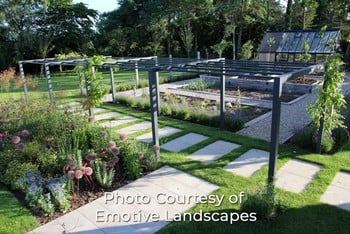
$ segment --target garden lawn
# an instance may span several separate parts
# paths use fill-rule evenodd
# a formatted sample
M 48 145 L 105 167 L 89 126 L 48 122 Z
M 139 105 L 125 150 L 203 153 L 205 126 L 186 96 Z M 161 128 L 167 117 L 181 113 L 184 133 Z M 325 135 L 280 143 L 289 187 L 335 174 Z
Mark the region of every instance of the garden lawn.
M 37 221 L 34 216 L 30 213 L 30 211 L 23 207 L 10 191 L 8 191 L 5 187 L 0 184 L 0 233 L 2 234 L 25 233 L 33 229 L 39 225 Z
M 226 222 L 173 222 L 158 232 L 161 233 L 277 233 L 343 233 L 350 229 L 350 212 L 320 202 L 320 198 L 337 173 L 342 170 L 350 172 L 350 141 L 341 151 L 333 155 L 324 156 L 312 153 L 291 145 L 280 145 L 279 151 L 278 168 L 282 167 L 287 161 L 294 158 L 319 164 L 324 167 L 303 193 L 299 194 L 276 188 L 277 195 L 284 209 L 283 213 L 271 221 L 241 222 L 230 224 Z M 268 167 L 266 166 L 249 179 L 226 171 L 222 168 L 251 148 L 269 151 L 269 144 L 265 141 L 253 139 L 229 132 L 172 119 L 160 117 L 159 122 L 160 126 L 170 126 L 183 129 L 184 131 L 167 138 L 161 139 L 161 144 L 192 131 L 209 137 L 209 139 L 184 151 L 177 153 L 168 152 L 161 150 L 162 162 L 215 184 L 219 185 L 220 189 L 213 194 L 223 195 L 227 198 L 232 194 L 238 194 L 242 191 L 248 192 L 265 189 L 266 184 Z M 206 164 L 192 160 L 186 156 L 205 146 L 219 139 L 236 143 L 242 146 L 210 164 Z M 225 201 L 219 208 L 209 204 L 197 205 L 189 211 L 193 213 L 201 210 L 205 212 L 237 212 L 239 206 Z M 149 114 L 133 110 L 123 107 L 104 104 L 105 108 L 149 120 Z

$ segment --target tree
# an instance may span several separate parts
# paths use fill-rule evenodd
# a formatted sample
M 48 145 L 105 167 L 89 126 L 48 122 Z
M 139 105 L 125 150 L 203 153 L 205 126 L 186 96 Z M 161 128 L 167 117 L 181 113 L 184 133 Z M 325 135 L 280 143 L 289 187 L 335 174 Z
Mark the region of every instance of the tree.
M 190 53 L 191 53 L 193 47 L 193 43 L 194 35 L 192 31 L 192 27 L 191 27 L 190 23 L 188 23 L 182 27 L 180 31 L 180 37 L 183 43 L 188 58 L 190 57 Z
M 344 127 L 343 122 L 344 117 L 342 116 L 341 111 L 345 106 L 345 100 L 344 96 L 341 91 L 341 85 L 344 80 L 344 73 L 339 72 L 339 68 L 343 63 L 339 55 L 338 54 L 334 54 L 327 57 L 327 62 L 325 70 L 324 78 L 324 82 L 323 89 L 320 91 L 316 100 L 307 110 L 312 119 L 313 124 L 319 129 L 319 140 L 317 150 L 319 154 L 321 150 L 322 141 L 323 137 L 323 131 L 325 132 L 326 136 L 331 137 L 332 131 L 339 127 Z

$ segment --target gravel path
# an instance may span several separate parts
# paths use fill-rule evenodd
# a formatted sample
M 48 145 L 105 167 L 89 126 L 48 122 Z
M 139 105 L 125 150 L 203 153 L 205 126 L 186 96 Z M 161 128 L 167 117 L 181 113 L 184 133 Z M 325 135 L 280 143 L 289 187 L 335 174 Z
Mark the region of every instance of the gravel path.
M 281 109 L 280 137 L 279 142 L 283 143 L 290 139 L 296 132 L 311 123 L 311 120 L 309 116 L 306 111 L 306 109 L 309 105 L 315 101 L 317 95 L 315 91 L 315 93 L 305 95 L 302 99 L 290 105 L 286 104 L 282 104 Z M 246 128 L 239 131 L 238 134 L 245 135 L 251 137 L 265 140 L 270 141 L 272 115 L 270 115 L 265 118 L 260 120 Z M 345 80 L 343 84 L 343 93 L 346 94 L 350 93 L 350 73 L 347 73 Z

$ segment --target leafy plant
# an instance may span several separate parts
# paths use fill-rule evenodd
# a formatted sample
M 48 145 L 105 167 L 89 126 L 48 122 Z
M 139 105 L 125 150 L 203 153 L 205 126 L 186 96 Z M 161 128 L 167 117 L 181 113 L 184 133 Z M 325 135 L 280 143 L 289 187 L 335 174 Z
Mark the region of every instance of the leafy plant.
M 14 161 L 10 161 L 8 165 L 3 178 L 2 177 L 2 182 L 3 182 L 8 185 L 13 189 L 18 189 L 17 182 L 16 184 L 17 180 L 26 175 L 27 172 L 32 171 L 36 171 L 38 170 L 38 166 L 32 163 L 28 162 L 24 162 L 24 163 L 17 160 L 12 160 Z
M 141 173 L 140 160 L 138 155 L 140 147 L 140 144 L 136 142 L 136 141 L 132 139 L 127 139 L 129 140 L 123 140 L 118 143 L 120 150 L 120 154 L 123 161 L 122 161 L 125 174 L 125 176 L 129 179 L 135 179 L 140 177 Z
M 202 79 L 199 79 L 190 83 L 186 86 L 184 87 L 185 89 L 194 90 L 203 90 L 208 89 L 213 87 L 215 83 L 213 82 L 209 82 Z
M 260 190 L 246 194 L 246 199 L 242 202 L 240 210 L 243 212 L 245 212 L 249 213 L 254 212 L 257 214 L 257 218 L 261 220 L 268 220 L 272 218 L 278 214 L 282 210 L 282 206 L 277 198 L 275 193 L 274 190 L 270 189 L 266 189 L 262 191 Z
M 97 181 L 100 185 L 101 186 L 105 188 L 109 188 L 112 187 L 113 179 L 114 181 L 115 172 L 116 172 L 114 168 L 113 167 L 109 168 L 106 162 L 105 162 L 97 160 L 92 163 L 95 172 L 95 176 Z
M 103 88 L 102 81 L 103 77 L 102 73 L 98 72 L 96 65 L 98 65 L 102 63 L 105 57 L 101 56 L 93 56 L 89 61 L 87 65 L 85 66 L 79 65 L 76 69 L 82 72 L 85 82 L 88 87 L 88 92 L 86 98 L 86 99 L 83 104 L 86 109 L 90 109 L 94 108 L 98 106 L 102 103 L 102 99 L 104 96 L 108 91 L 104 86 Z
M 324 127 L 325 135 L 331 136 L 333 130 L 340 127 L 344 127 L 343 122 L 344 118 L 340 110 L 345 107 L 345 100 L 344 96 L 341 91 L 341 85 L 344 80 L 344 73 L 339 72 L 339 68 L 343 63 L 338 55 L 334 54 L 327 57 L 327 64 L 325 69 L 323 90 L 322 88 L 319 93 L 317 98 L 315 102 L 309 106 L 307 110 L 312 120 L 313 124 L 319 128 L 322 120 L 324 123 Z M 323 131 L 323 129 L 319 129 L 319 131 Z

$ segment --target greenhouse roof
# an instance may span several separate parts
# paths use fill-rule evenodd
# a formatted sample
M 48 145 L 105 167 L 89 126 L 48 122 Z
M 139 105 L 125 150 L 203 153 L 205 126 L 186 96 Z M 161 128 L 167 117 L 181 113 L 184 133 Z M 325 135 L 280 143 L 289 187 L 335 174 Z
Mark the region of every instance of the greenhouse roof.
M 304 43 L 309 41 L 310 50 L 309 51 L 310 54 L 328 54 L 334 52 L 330 45 L 333 40 L 338 48 L 341 35 L 339 29 L 330 29 L 325 31 L 317 30 L 303 30 L 285 31 L 267 32 L 264 37 L 258 49 L 259 54 L 260 53 L 304 53 Z

